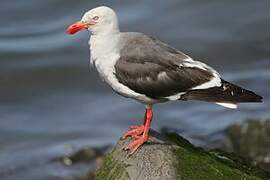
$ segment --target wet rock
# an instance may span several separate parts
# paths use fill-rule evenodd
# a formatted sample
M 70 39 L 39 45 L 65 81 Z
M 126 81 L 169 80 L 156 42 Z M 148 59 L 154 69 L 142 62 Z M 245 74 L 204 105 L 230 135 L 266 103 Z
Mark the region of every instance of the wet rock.
M 87 163 L 91 161 L 97 157 L 100 153 L 97 149 L 93 148 L 86 148 L 81 150 L 80 150 L 69 156 L 66 156 L 65 159 L 69 159 L 72 163 L 76 163 L 80 162 Z
M 219 151 L 211 151 L 207 152 L 200 148 L 195 147 L 185 139 L 178 135 L 173 133 L 167 133 L 163 135 L 151 130 L 151 136 L 150 141 L 142 146 L 137 152 L 130 157 L 126 152 L 122 150 L 122 147 L 126 145 L 130 142 L 130 139 L 124 140 L 119 140 L 117 144 L 110 153 L 107 154 L 102 164 L 95 173 L 95 179 L 98 180 L 114 179 L 121 180 L 135 179 L 150 180 L 163 179 L 161 180 L 172 179 L 213 179 L 217 180 L 230 179 L 270 179 L 270 174 L 233 154 L 226 153 Z M 84 179 L 89 179 L 94 178 L 86 176 Z
M 64 164 L 68 166 L 73 165 L 71 164 L 82 163 L 89 163 L 95 160 L 98 163 L 102 163 L 100 162 L 106 151 L 111 146 L 105 146 L 103 147 L 98 148 L 88 147 L 84 148 L 77 151 L 71 154 L 68 154 L 63 157 L 60 158 L 60 161 Z
M 254 119 L 246 121 L 244 124 L 239 124 L 233 125 L 227 129 L 226 133 L 231 143 L 232 151 L 242 156 L 250 159 L 253 160 L 253 163 L 257 164 L 261 167 L 269 171 L 270 171 L 270 119 L 262 120 L 258 119 L 256 120 Z

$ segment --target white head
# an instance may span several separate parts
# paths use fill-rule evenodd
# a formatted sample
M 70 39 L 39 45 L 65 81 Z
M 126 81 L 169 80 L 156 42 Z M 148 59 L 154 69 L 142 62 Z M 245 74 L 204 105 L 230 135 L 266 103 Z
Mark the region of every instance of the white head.
M 67 30 L 67 33 L 71 34 L 75 34 L 77 32 L 81 30 L 86 29 L 90 30 L 93 34 L 104 34 L 108 33 L 119 32 L 118 21 L 116 13 L 110 8 L 105 6 L 101 6 L 90 10 L 84 14 L 81 20 L 69 26 Z

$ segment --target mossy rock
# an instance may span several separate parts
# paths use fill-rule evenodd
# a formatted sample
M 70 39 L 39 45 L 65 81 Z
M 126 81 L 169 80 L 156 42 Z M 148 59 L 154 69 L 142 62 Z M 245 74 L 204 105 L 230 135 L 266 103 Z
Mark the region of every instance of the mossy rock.
M 238 154 L 239 154 L 244 157 L 251 159 L 255 163 L 266 170 L 270 171 L 270 119 L 250 119 L 245 122 L 246 123 L 232 125 L 227 129 L 225 133 L 229 139 L 231 143 L 232 151 Z
M 270 179 L 270 174 L 263 170 L 250 164 L 250 163 L 232 154 L 224 153 L 220 151 L 211 151 L 207 152 L 200 148 L 195 147 L 179 135 L 173 133 L 161 135 L 155 131 L 151 131 L 151 139 L 139 149 L 136 153 L 131 156 L 126 152 L 121 149 L 130 142 L 130 139 L 126 140 L 119 140 L 116 146 L 105 158 L 102 164 L 94 174 L 96 180 L 133 180 L 137 179 L 142 180 L 171 180 L 175 179 L 194 180 L 240 180 Z

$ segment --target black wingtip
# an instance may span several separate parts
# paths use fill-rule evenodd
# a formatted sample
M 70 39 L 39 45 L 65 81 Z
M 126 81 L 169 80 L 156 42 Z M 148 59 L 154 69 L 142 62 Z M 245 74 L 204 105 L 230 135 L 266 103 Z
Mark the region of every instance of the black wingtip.
M 244 90 L 244 92 L 245 92 L 243 97 L 245 97 L 251 101 L 249 102 L 263 102 L 263 97 L 253 92 L 248 90 Z
M 199 100 L 211 102 L 219 102 L 238 103 L 247 103 L 251 102 L 258 103 L 262 103 L 263 101 L 263 97 L 249 90 L 244 89 L 238 86 L 228 82 L 224 80 L 222 80 L 222 86 L 220 87 L 215 87 L 207 89 L 196 90 L 190 91 L 185 94 L 181 97 L 181 99 L 188 100 Z
M 256 102 L 261 102 L 262 104 L 263 100 L 263 97 L 256 94 L 257 98 L 258 101 Z
M 263 97 L 259 95 L 258 95 L 251 91 L 245 90 L 242 96 L 239 97 L 239 101 L 242 102 L 253 102 L 262 103 L 263 101 Z

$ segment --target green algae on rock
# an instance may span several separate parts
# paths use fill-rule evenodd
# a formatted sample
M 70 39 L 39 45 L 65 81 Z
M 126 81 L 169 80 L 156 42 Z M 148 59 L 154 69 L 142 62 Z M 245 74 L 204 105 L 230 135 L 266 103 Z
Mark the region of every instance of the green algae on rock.
M 119 140 L 116 146 L 111 153 L 107 154 L 102 164 L 95 173 L 95 180 L 111 180 L 115 179 L 120 180 L 131 180 L 135 179 L 150 180 L 162 179 L 163 180 L 169 179 L 206 180 L 242 179 L 249 180 L 270 179 L 270 174 L 263 170 L 232 154 L 224 153 L 220 151 L 205 151 L 201 148 L 195 147 L 182 137 L 174 133 L 168 133 L 161 135 L 155 131 L 151 131 L 151 137 L 148 143 L 142 146 L 136 153 L 131 156 L 126 152 L 122 150 L 122 147 L 129 143 L 130 139 L 126 140 Z

